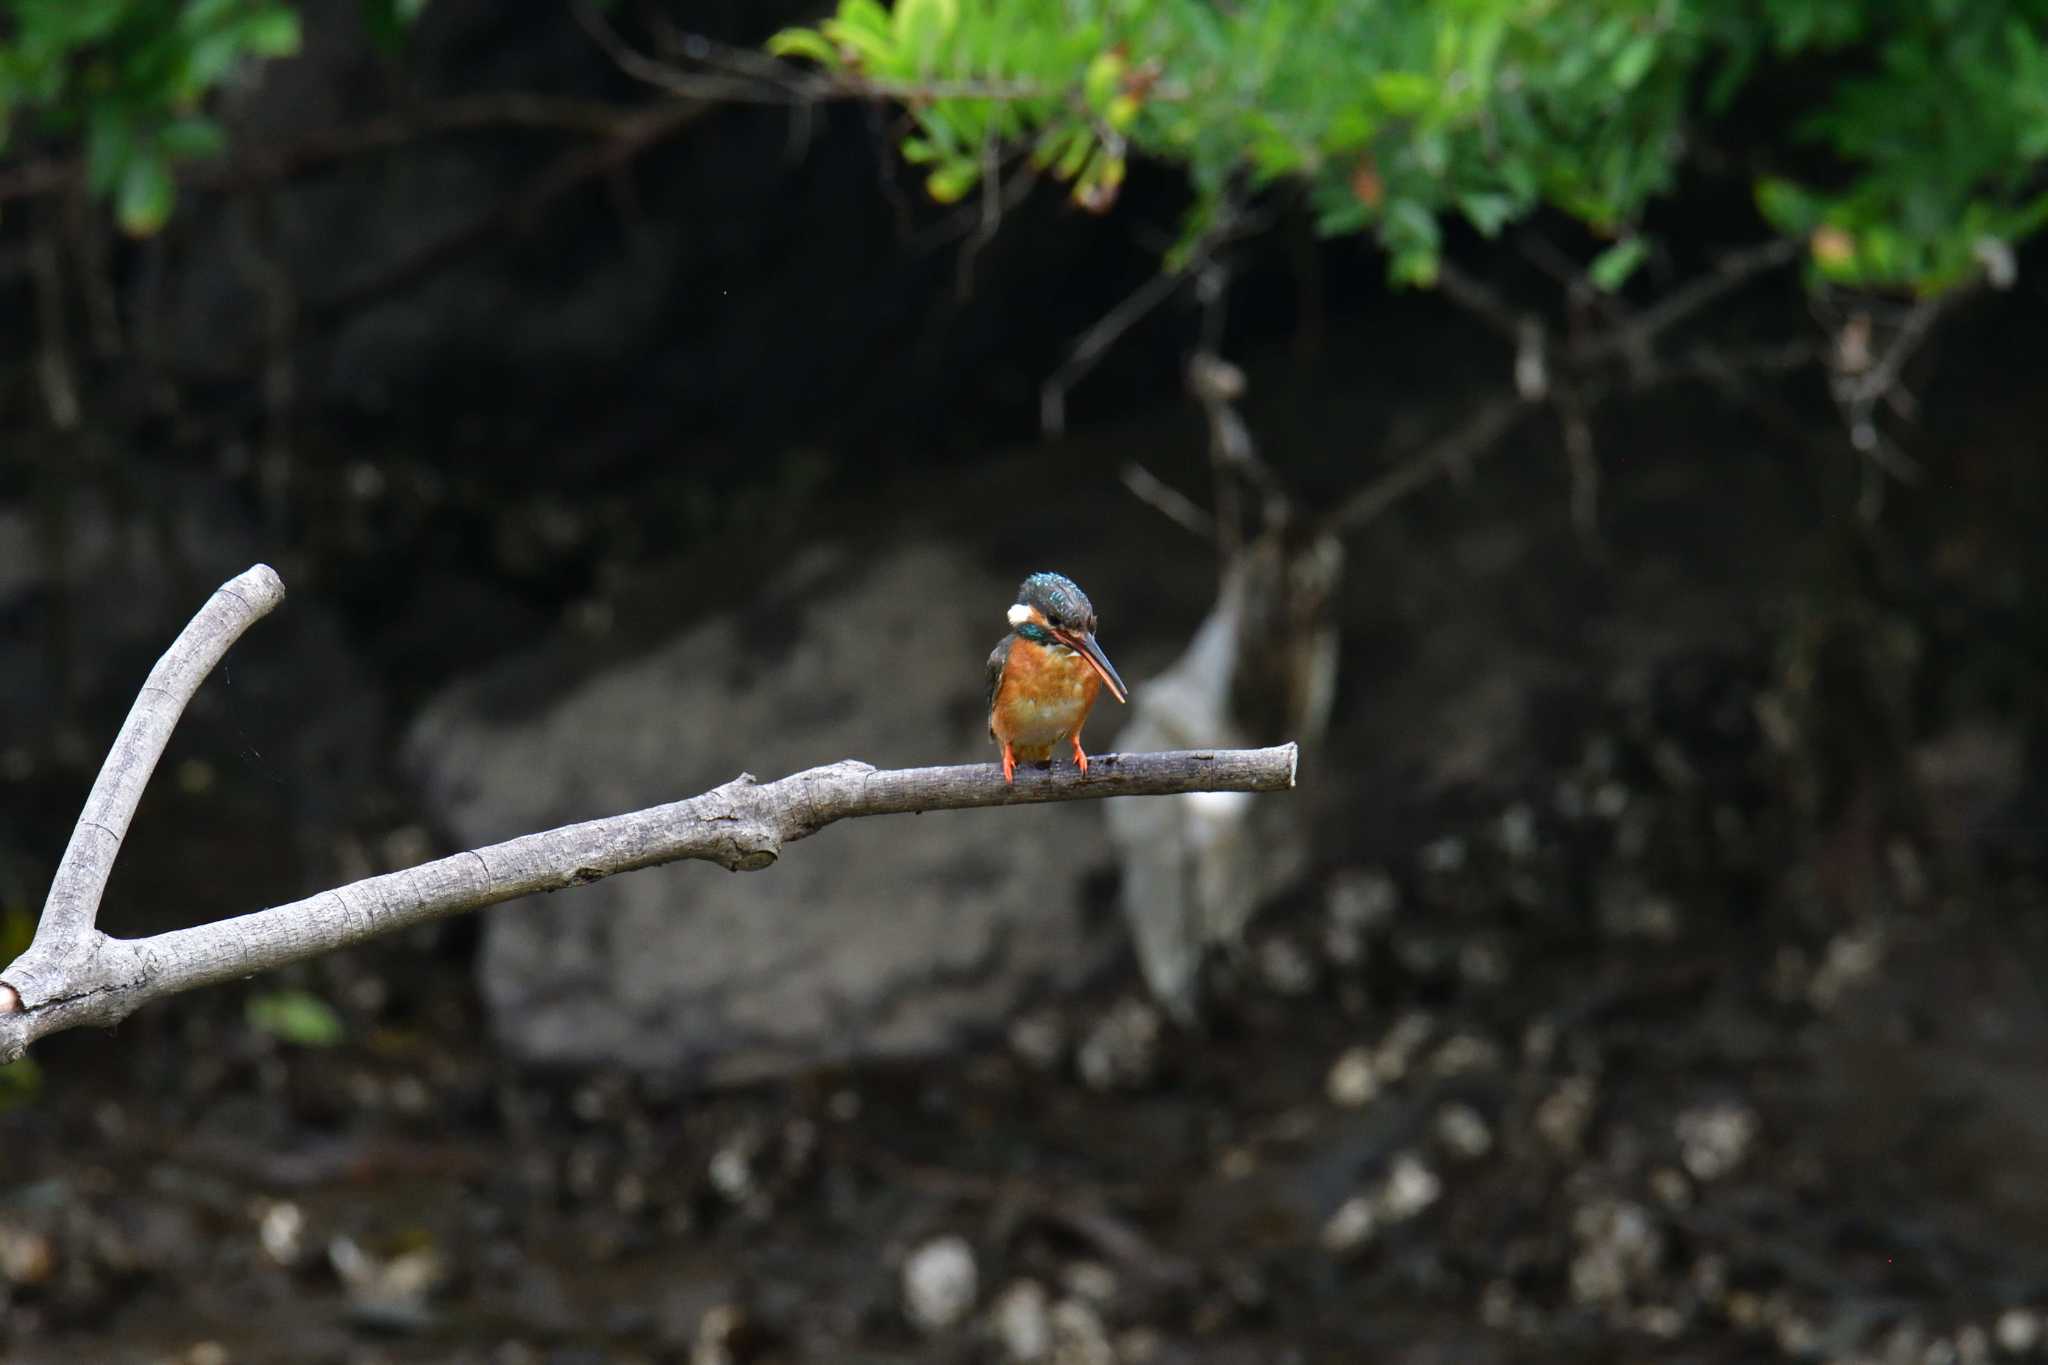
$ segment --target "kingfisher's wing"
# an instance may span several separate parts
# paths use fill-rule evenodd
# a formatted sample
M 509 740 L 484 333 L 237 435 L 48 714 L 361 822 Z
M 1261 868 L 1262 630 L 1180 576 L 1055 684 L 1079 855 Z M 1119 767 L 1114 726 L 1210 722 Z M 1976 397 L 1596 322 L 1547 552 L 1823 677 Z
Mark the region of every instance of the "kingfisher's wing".
M 1003 672 L 1015 637 L 1007 635 L 993 650 L 986 664 L 986 688 L 985 711 L 992 715 Z M 996 738 L 991 723 L 990 738 Z

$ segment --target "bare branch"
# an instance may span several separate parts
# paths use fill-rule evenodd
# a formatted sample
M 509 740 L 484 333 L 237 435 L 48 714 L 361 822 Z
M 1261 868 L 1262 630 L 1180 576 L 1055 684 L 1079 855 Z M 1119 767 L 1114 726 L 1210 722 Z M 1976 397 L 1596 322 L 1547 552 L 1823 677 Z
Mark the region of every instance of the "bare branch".
M 1803 246 L 1793 239 L 1776 239 L 1734 253 L 1716 263 L 1712 271 L 1679 288 L 1647 308 L 1626 325 L 1589 340 L 1576 358 L 1584 362 L 1645 345 L 1755 276 L 1797 259 Z
M 1888 393 L 1899 381 L 1905 365 L 1919 349 L 1935 322 L 1955 300 L 1956 294 L 1932 296 L 1919 300 L 1907 313 L 1895 337 L 1875 364 L 1858 376 L 1844 381 L 1842 397 L 1845 402 L 1868 404 Z
M 356 157 L 402 146 L 438 134 L 504 129 L 563 132 L 598 138 L 631 137 L 644 128 L 647 108 L 509 90 L 459 97 L 363 119 L 275 147 L 237 145 L 230 158 L 184 163 L 178 167 L 179 184 L 202 190 L 232 191 L 298 177 Z M 0 202 L 38 197 L 84 183 L 84 160 L 79 157 L 35 161 L 0 179 Z
M 1130 461 L 1121 470 L 1121 478 L 1127 489 L 1141 501 L 1204 541 L 1214 541 L 1215 529 L 1202 509 L 1182 492 L 1161 480 L 1140 464 Z
M 1071 388 L 1089 372 L 1114 342 L 1173 294 L 1187 278 L 1187 271 L 1161 271 L 1151 276 L 1087 330 L 1073 346 L 1064 362 L 1041 385 L 1040 402 L 1041 431 L 1049 437 L 1065 434 L 1066 397 Z
M 82 414 L 78 388 L 68 340 L 58 232 L 47 226 L 39 226 L 29 246 L 29 261 L 33 278 L 38 337 L 35 369 L 51 424 L 57 431 L 73 431 L 79 426 Z
M 1481 406 L 1470 418 L 1388 473 L 1354 493 L 1324 523 L 1330 532 L 1348 531 L 1370 521 L 1443 472 L 1466 465 L 1505 435 L 1531 406 L 1512 396 L 1501 396 Z
M 460 97 L 360 120 L 277 147 L 242 147 L 227 164 L 196 168 L 191 176 L 198 187 L 213 189 L 239 188 L 252 183 L 290 179 L 346 159 L 405 145 L 434 134 L 501 129 L 564 132 L 599 138 L 630 136 L 640 128 L 645 108 L 515 91 Z
M 1527 316 L 1519 314 L 1491 289 L 1446 260 L 1438 264 L 1437 286 L 1444 296 L 1487 325 L 1511 345 L 1519 347 L 1522 343 Z
M 115 859 L 141 797 L 175 725 L 202 681 L 241 634 L 283 600 L 283 584 L 272 569 L 260 563 L 218 589 L 151 671 L 120 730 L 94 784 L 52 884 L 31 946 L 6 972 L 6 982 L 28 1010 L 55 996 L 92 950 L 97 909 Z
M 82 161 L 50 158 L 22 164 L 5 175 L 0 175 L 0 203 L 21 199 L 38 197 L 76 182 L 83 177 Z
M 1597 553 L 1599 547 L 1598 510 L 1600 475 L 1587 406 L 1575 388 L 1558 390 L 1553 403 L 1558 415 L 1570 473 L 1570 503 L 1572 522 L 1584 546 Z
M 712 861 L 735 872 L 772 866 L 787 845 L 837 821 L 855 817 L 1111 797 L 1217 791 L 1270 792 L 1296 785 L 1297 747 L 1093 756 L 1086 776 L 1070 768 L 1021 770 L 1010 786 L 996 763 L 883 771 L 851 759 L 764 784 L 746 774 L 695 798 L 522 837 L 365 880 L 253 914 L 133 940 L 113 939 L 92 927 L 99 898 L 133 811 L 172 727 L 201 680 L 246 627 L 282 600 L 284 586 L 261 564 L 220 589 L 153 670 L 87 802 L 31 947 L 0 976 L 0 1064 L 18 1058 L 33 1040 L 64 1028 L 112 1025 L 153 999 L 300 961 L 423 922 L 532 894 L 583 885 L 615 874 L 687 859 Z
M 422 243 L 404 255 L 334 289 L 329 294 L 308 303 L 303 312 L 312 324 L 329 322 L 415 284 L 474 245 L 495 235 L 507 224 L 527 220 L 588 181 L 614 171 L 680 131 L 708 111 L 709 106 L 678 102 L 650 105 L 600 142 L 567 150 L 543 168 L 536 177 L 514 193 L 485 207 L 475 216 Z

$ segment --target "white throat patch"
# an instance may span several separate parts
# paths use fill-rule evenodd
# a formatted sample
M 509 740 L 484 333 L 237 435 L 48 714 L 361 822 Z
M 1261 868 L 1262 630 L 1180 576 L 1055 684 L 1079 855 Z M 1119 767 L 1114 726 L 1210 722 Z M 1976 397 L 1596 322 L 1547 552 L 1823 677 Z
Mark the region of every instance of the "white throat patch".
M 1032 619 L 1033 612 L 1031 607 L 1023 603 L 1015 603 L 1008 609 L 1007 616 L 1008 623 L 1013 627 L 1021 626 Z

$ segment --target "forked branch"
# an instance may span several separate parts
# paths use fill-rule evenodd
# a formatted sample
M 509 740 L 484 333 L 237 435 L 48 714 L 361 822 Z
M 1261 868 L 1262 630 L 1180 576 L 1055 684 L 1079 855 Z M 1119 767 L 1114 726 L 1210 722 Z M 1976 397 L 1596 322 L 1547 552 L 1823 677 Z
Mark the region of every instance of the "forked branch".
M 53 883 L 35 938 L 26 952 L 0 973 L 0 1064 L 16 1059 L 40 1036 L 77 1026 L 114 1024 L 155 998 L 304 960 L 415 924 L 531 894 L 583 885 L 615 874 L 686 859 L 710 860 L 732 871 L 757 871 L 776 862 L 785 846 L 839 820 L 864 816 L 1108 797 L 1216 791 L 1268 792 L 1295 786 L 1296 747 L 1093 756 L 1086 777 L 1070 769 L 1020 771 L 1011 787 L 993 763 L 889 771 L 850 759 L 763 784 L 747 773 L 695 798 L 526 836 L 361 881 L 271 909 L 140 939 L 113 939 L 94 927 L 99 901 L 137 803 L 177 720 L 202 680 L 240 634 L 283 600 L 283 584 L 262 564 L 220 588 L 153 669 L 102 768 Z

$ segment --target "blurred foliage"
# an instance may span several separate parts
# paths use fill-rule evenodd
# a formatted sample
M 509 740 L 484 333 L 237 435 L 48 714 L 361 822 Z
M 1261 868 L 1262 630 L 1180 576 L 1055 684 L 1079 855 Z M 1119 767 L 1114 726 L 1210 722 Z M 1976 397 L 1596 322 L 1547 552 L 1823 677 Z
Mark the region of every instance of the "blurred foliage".
M 252 1029 L 289 1044 L 306 1047 L 330 1047 L 342 1042 L 346 1036 L 346 1028 L 339 1014 L 325 1001 L 305 990 L 283 989 L 252 994 L 246 1003 L 246 1019 Z
M 1671 189 L 1700 130 L 1764 73 L 1826 68 L 1838 76 L 1802 81 L 1781 126 L 1747 133 L 1787 152 L 1810 148 L 1839 168 L 1825 184 L 1776 175 L 1757 184 L 1758 208 L 1775 228 L 1809 238 L 1816 277 L 1937 292 L 1970 276 L 1980 258 L 2037 231 L 2048 216 L 2048 0 L 1917 0 L 1881 5 L 1829 0 L 1230 0 L 893 0 L 841 0 L 832 18 L 776 35 L 769 48 L 904 99 L 917 126 L 901 145 L 937 200 L 959 200 L 1021 147 L 1097 212 L 1111 205 L 1133 153 L 1184 165 L 1199 197 L 1176 253 L 1185 258 L 1233 193 L 1289 182 L 1305 186 L 1324 234 L 1374 233 L 1398 281 L 1432 282 L 1445 218 L 1460 217 L 1487 236 L 1544 206 L 1563 211 L 1613 243 L 1591 269 L 1596 284 L 1617 289 L 1647 254 L 1635 228 L 1648 202 Z
M 10 888 L 0 884 L 0 893 L 5 895 L 4 903 L 0 903 L 0 968 L 11 962 L 27 949 L 33 937 L 38 917 L 24 905 L 15 903 Z M 31 1058 L 23 1057 L 12 1063 L 0 1065 L 0 1111 L 32 1101 L 40 1091 L 42 1080 L 41 1073 Z M 0 872 L 6 872 L 5 865 L 0 863 Z
M 24 905 L 11 903 L 11 897 L 9 903 L 0 904 L 0 967 L 12 961 L 26 951 L 32 940 L 38 917 Z
M 42 1073 L 32 1058 L 24 1056 L 11 1063 L 0 1065 L 0 1111 L 27 1105 L 35 1100 L 42 1088 Z
M 5 26 L 0 28 L 0 154 L 18 153 L 22 143 L 39 139 L 83 145 L 88 183 L 96 195 L 111 199 L 122 227 L 134 235 L 150 235 L 164 224 L 175 202 L 175 168 L 179 162 L 218 154 L 224 143 L 222 128 L 204 111 L 208 97 L 255 61 L 295 55 L 302 41 L 298 10 L 284 0 L 4 0 Z M 425 0 L 363 0 L 364 20 L 374 39 L 395 42 Z
M 1647 254 L 1636 234 L 1647 204 L 1672 189 L 1702 135 L 1760 78 L 1778 76 L 1763 128 L 1745 127 L 1745 141 L 1831 168 L 1819 175 L 1764 174 L 1755 185 L 1758 210 L 1775 229 L 1807 238 L 1816 278 L 1935 292 L 1962 281 L 2048 221 L 2048 0 L 1750 0 L 1740 5 L 1693 0 L 891 0 L 840 0 L 830 18 L 776 35 L 770 48 L 907 103 L 916 126 L 901 145 L 942 202 L 971 194 L 1006 157 L 1026 152 L 1093 211 L 1111 207 L 1133 154 L 1184 166 L 1199 194 L 1176 255 L 1200 242 L 1232 195 L 1283 183 L 1304 187 L 1325 234 L 1373 233 L 1400 281 L 1432 281 L 1445 220 L 1459 217 L 1487 235 L 1545 206 L 1565 212 L 1612 243 L 1592 272 L 1601 287 L 1618 288 Z M 224 140 L 208 99 L 256 62 L 297 53 L 302 35 L 295 0 L 0 0 L 0 154 L 40 145 L 82 148 L 87 178 L 132 234 L 155 232 L 173 208 L 178 163 L 218 153 Z M 427 0 L 358 0 L 368 40 L 394 52 Z

